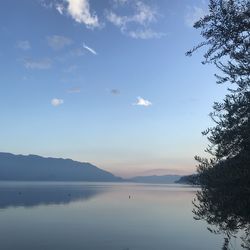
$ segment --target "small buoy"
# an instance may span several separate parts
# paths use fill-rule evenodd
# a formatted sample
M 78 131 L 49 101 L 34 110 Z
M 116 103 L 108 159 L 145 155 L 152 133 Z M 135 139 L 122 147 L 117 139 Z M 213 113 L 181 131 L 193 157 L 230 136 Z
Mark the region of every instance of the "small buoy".
M 129 196 L 129 200 L 131 198 L 130 194 Z

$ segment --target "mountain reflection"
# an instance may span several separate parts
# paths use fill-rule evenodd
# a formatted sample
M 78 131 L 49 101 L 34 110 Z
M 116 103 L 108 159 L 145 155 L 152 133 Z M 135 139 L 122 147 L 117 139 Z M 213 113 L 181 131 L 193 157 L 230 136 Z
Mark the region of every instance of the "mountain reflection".
M 198 191 L 195 199 L 193 203 L 194 205 L 193 213 L 195 214 L 194 219 L 199 220 L 205 220 L 209 225 L 208 230 L 213 233 L 218 234 L 225 234 L 224 243 L 222 247 L 223 250 L 227 250 L 231 249 L 230 240 L 234 238 L 241 238 L 241 247 L 244 249 L 250 249 L 250 190 L 245 187 L 239 187 L 234 187 L 204 188 L 200 191 Z
M 0 208 L 15 207 L 22 206 L 27 207 L 31 207 L 40 205 L 63 204 L 67 204 L 75 201 L 82 200 L 80 201 L 88 200 L 106 191 L 105 189 L 97 188 L 90 185 L 71 184 L 55 183 L 48 184 L 48 183 L 35 184 L 29 183 L 9 184 L 5 184 L 1 183 L 0 188 Z

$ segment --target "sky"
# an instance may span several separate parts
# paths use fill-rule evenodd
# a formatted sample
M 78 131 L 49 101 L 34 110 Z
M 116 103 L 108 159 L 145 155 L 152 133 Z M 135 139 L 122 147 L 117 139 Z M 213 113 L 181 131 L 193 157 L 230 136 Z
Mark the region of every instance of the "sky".
M 128 177 L 138 175 L 165 174 L 192 174 L 196 168 L 195 155 L 204 155 L 203 151 L 208 142 L 200 133 L 212 124 L 208 115 L 211 111 L 213 102 L 222 99 L 226 90 L 225 86 L 217 85 L 214 75 L 216 71 L 214 65 L 201 65 L 203 50 L 199 51 L 191 57 L 186 57 L 184 53 L 201 41 L 200 32 L 192 27 L 194 22 L 207 13 L 207 2 L 202 0 L 35 0 L 11 0 L 1 2 L 0 15 L 1 46 L 0 51 L 0 113 L 1 117 L 0 134 L 0 151 L 18 154 L 35 154 L 43 156 L 69 158 L 79 161 L 92 163 L 119 176 Z

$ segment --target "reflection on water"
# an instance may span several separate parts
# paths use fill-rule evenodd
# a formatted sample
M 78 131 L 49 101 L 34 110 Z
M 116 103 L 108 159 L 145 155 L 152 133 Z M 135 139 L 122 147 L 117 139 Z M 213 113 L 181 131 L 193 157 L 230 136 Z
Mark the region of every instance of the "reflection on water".
M 192 202 L 198 189 L 179 185 L 146 185 L 138 184 L 72 183 L 0 183 L 0 249 L 7 250 L 113 250 L 207 250 L 220 249 L 225 237 L 221 235 L 214 235 L 207 231 L 205 222 L 193 220 Z M 240 249 L 238 242 L 234 242 L 234 249 Z
M 59 183 L 39 182 L 35 183 L 15 182 L 4 182 L 0 184 L 0 208 L 23 206 L 27 207 L 40 205 L 59 204 L 66 204 L 74 201 L 81 200 L 87 200 L 101 193 L 105 192 L 105 188 L 97 188 L 90 185 L 82 185 L 74 183 L 74 184 Z
M 232 187 L 228 188 L 224 187 L 212 188 L 205 188 L 198 192 L 195 199 L 194 204 L 195 207 L 193 211 L 195 215 L 195 219 L 200 220 L 205 220 L 209 225 L 208 230 L 215 234 L 224 234 L 224 242 L 222 248 L 224 250 L 230 249 L 234 249 L 234 245 L 233 247 L 231 242 L 237 238 L 241 239 L 241 247 L 244 249 L 250 249 L 250 190 L 244 187 L 237 186 Z

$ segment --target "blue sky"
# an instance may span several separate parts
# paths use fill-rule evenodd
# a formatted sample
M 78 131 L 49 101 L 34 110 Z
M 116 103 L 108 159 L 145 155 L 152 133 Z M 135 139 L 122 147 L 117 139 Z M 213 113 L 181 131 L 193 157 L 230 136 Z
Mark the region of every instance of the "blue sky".
M 207 143 L 206 139 L 201 136 L 201 132 L 211 124 L 208 114 L 214 101 L 221 100 L 225 93 L 225 86 L 216 85 L 214 76 L 215 68 L 211 65 L 201 65 L 202 50 L 191 57 L 185 57 L 185 52 L 201 40 L 199 32 L 192 28 L 192 23 L 207 12 L 207 2 L 200 0 L 102 0 L 28 0 L 24 1 L 12 0 L 1 3 L 0 16 L 1 23 L 0 112 L 1 116 L 0 151 L 22 154 L 36 154 L 46 156 L 61 157 L 90 162 L 121 176 L 131 176 L 139 174 L 191 173 L 195 171 L 194 155 L 198 154 L 203 155 L 203 150 Z

